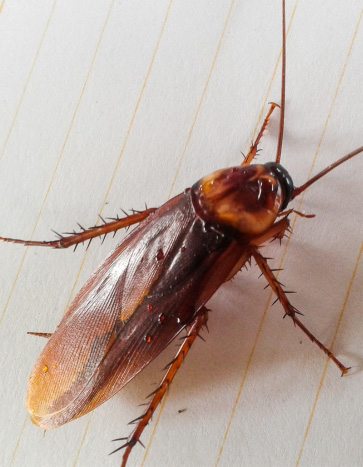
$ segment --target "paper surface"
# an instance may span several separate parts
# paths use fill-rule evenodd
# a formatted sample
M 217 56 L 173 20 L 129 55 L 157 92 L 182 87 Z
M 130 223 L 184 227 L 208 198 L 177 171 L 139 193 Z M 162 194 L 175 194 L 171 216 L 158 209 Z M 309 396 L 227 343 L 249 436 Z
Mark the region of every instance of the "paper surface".
M 274 74 L 281 47 L 281 7 L 279 1 L 164 1 L 2 1 L 0 16 L 0 190 L 1 236 L 41 240 L 54 238 L 50 229 L 63 232 L 96 224 L 98 213 L 111 218 L 124 209 L 158 206 L 211 171 L 239 164 L 270 101 L 280 102 L 280 69 Z M 210 302 L 209 334 L 203 333 L 207 343 L 196 342 L 170 389 L 167 399 L 141 438 L 147 449 L 138 446 L 132 451 L 129 466 L 358 466 L 363 464 L 363 362 L 362 263 L 359 259 L 363 237 L 362 155 L 336 170 L 308 190 L 301 206 L 297 198 L 294 207 L 316 215 L 315 220 L 297 218 L 291 242 L 273 243 L 264 250 L 273 268 L 284 268 L 279 277 L 289 290 L 298 291 L 290 300 L 304 313 L 303 322 L 329 347 L 334 340 L 334 352 L 352 371 L 345 378 L 306 337 L 287 320 L 279 304 L 270 308 L 270 294 L 255 265 L 221 288 Z M 114 240 L 94 241 L 87 252 L 81 247 L 74 252 L 0 244 L 1 315 L 0 320 L 0 401 L 1 407 L 0 466 L 119 466 L 121 455 L 106 456 L 115 447 L 109 440 L 130 434 L 127 423 L 142 413 L 139 406 L 161 377 L 160 370 L 177 349 L 173 344 L 118 395 L 91 414 L 44 435 L 30 423 L 24 405 L 27 379 L 45 340 L 25 335 L 27 331 L 54 332 L 71 298 L 122 236 L 120 232 Z M 287 1 L 288 39 L 286 121 L 282 161 L 298 186 L 334 160 L 363 145 L 363 40 L 362 1 Z M 275 159 L 279 114 L 276 110 L 262 142 L 259 163 Z

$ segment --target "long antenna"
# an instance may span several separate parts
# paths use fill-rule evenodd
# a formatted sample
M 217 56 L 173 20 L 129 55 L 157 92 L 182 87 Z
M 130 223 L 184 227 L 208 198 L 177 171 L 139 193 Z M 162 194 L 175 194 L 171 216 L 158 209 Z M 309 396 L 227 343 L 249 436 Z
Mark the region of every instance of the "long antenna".
M 285 0 L 282 0 L 282 73 L 281 94 L 280 117 L 279 133 L 279 137 L 276 158 L 276 163 L 279 163 L 281 158 L 282 147 L 284 128 L 285 103 L 285 93 L 286 71 L 286 30 L 285 7 Z
M 358 154 L 363 152 L 363 146 L 362 146 L 343 157 L 320 172 L 309 180 L 304 184 L 301 186 L 294 189 L 292 193 L 291 199 L 293 199 L 306 189 L 311 185 L 328 173 L 332 170 L 348 160 L 352 158 Z

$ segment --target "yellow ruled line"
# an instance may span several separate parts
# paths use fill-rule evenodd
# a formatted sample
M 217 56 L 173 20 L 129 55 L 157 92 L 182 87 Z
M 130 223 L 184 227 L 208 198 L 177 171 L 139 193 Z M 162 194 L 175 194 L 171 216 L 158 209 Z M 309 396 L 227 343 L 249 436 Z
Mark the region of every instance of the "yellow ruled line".
M 274 82 L 279 65 L 281 60 L 282 54 L 282 47 L 281 49 L 269 84 L 263 104 L 260 111 L 256 125 L 254 130 L 253 135 L 251 140 L 254 141 L 255 138 L 258 130 L 259 130 L 260 124 L 264 115 L 265 106 L 266 106 L 271 89 Z M 295 15 L 299 0 L 297 0 L 294 7 L 293 11 L 291 15 L 288 27 L 287 28 L 286 37 L 287 39 L 291 28 L 293 19 Z
M 33 60 L 26 82 L 23 90 L 15 113 L 12 121 L 1 152 L 0 157 L 0 162 L 2 159 L 4 154 L 14 127 L 19 111 L 24 99 L 32 74 L 40 52 L 52 17 L 56 6 L 57 0 L 55 0 L 43 33 L 41 39 L 39 46 Z M 0 7 L 0 14 L 4 3 L 5 0 L 4 0 Z
M 16 456 L 20 443 L 21 439 L 23 434 L 28 420 L 28 416 L 26 416 L 23 423 L 21 430 L 18 437 L 17 443 L 14 450 L 11 461 L 10 465 L 11 467 L 14 463 Z
M 258 342 L 272 298 L 273 293 L 271 291 L 266 304 L 263 315 L 260 322 L 246 366 L 237 394 L 222 442 L 215 465 L 218 465 L 222 455 L 227 438 L 229 434 L 231 425 L 234 418 L 238 403 L 240 399 L 247 376 Z M 259 116 L 254 132 L 252 140 L 253 140 L 256 134 L 263 116 L 263 112 L 268 99 L 269 94 L 273 84 L 282 54 L 281 50 L 273 72 Z M 287 37 L 291 28 L 298 4 L 298 0 L 297 0 L 294 7 L 287 30 Z M 279 269 L 281 268 L 286 255 L 291 236 L 290 236 L 285 247 L 279 267 Z M 293 230 L 296 220 L 296 215 L 291 228 Z M 279 273 L 276 274 L 277 278 L 279 277 Z
M 52 174 L 50 182 L 40 210 L 35 223 L 30 239 L 32 239 L 37 226 L 43 211 L 58 168 L 71 132 L 72 127 L 79 109 L 87 84 L 89 77 L 95 61 L 96 56 L 104 34 L 105 29 L 109 19 L 114 2 L 114 0 L 112 0 L 97 44 L 81 93 L 69 127 L 54 170 Z M 19 267 L 4 309 L 0 321 L 0 327 L 1 325 L 13 293 L 23 265 L 29 248 L 27 247 Z M 14 462 L 16 455 L 23 434 L 26 420 L 18 437 L 18 439 L 12 458 Z
M 32 240 L 42 214 L 58 169 L 63 156 L 65 148 L 68 142 L 70 134 L 82 100 L 95 60 L 110 14 L 115 0 L 112 0 L 102 31 L 93 56 L 91 62 L 81 93 L 68 129 L 66 135 L 63 145 L 53 172 L 44 198 L 29 240 Z M 0 319 L 0 327 L 2 323 L 12 296 L 23 265 L 28 252 L 29 247 L 26 247 L 9 295 L 8 297 Z
M 182 154 L 180 158 L 172 184 L 169 192 L 168 199 L 170 199 L 177 179 L 180 171 L 181 166 L 185 157 L 186 152 L 190 142 L 191 138 L 193 132 L 207 91 L 210 81 L 215 65 L 226 30 L 228 25 L 235 0 L 232 0 L 227 16 L 225 23 L 217 48 L 209 73 L 207 78 L 195 116 L 190 130 L 183 150 Z
M 88 433 L 93 417 L 94 412 L 91 412 L 90 416 L 89 418 L 85 429 L 79 446 L 73 465 L 75 467 L 78 462 L 81 451 Z
M 107 199 L 116 176 L 116 173 L 119 167 L 121 159 L 124 153 L 129 137 L 131 133 L 138 110 L 147 85 L 159 46 L 164 33 L 166 24 L 168 19 L 173 0 L 170 0 L 168 6 L 154 52 L 143 84 L 132 116 L 130 122 L 126 136 L 121 150 L 113 173 L 100 211 L 101 216 L 106 203 Z M 76 286 L 87 256 L 88 250 L 86 250 L 80 267 L 67 303 L 65 310 L 67 309 Z M 76 456 L 74 463 L 74 466 L 78 463 L 79 457 L 85 441 L 87 433 L 91 424 L 92 417 L 88 422 L 78 450 Z M 99 223 L 99 217 L 97 221 Z
M 245 370 L 243 374 L 242 378 L 237 394 L 228 423 L 218 455 L 215 465 L 216 466 L 219 464 L 224 448 L 226 442 L 229 434 L 231 425 L 234 418 L 239 401 L 242 394 L 247 375 L 253 359 L 262 330 L 271 302 L 273 295 L 273 291 L 271 291 L 267 300 L 264 310 L 253 344 Z M 282 258 L 278 267 L 278 269 L 282 269 L 283 262 L 286 256 L 291 237 L 291 234 L 287 241 L 286 245 L 284 249 Z M 293 230 L 296 222 L 297 216 L 295 216 L 294 220 L 291 226 L 291 230 Z M 277 272 L 276 277 L 278 280 L 279 276 L 279 272 Z
M 327 357 L 326 362 L 319 385 L 314 402 L 302 443 L 298 458 L 296 465 L 298 467 L 300 463 L 311 425 L 316 409 L 326 375 L 330 359 Z M 356 261 L 353 272 L 347 291 L 344 302 L 342 307 L 337 326 L 330 348 L 331 352 L 333 350 L 337 336 L 344 314 L 348 301 L 351 292 L 363 251 L 363 242 L 362 244 Z
M 130 122 L 128 130 L 105 196 L 100 213 L 102 213 L 116 175 L 123 154 L 133 127 L 136 115 L 149 78 L 156 54 L 161 40 L 172 3 L 172 0 L 170 1 L 158 41 L 132 117 Z M 175 184 L 191 138 L 210 80 L 221 44 L 233 6 L 234 0 L 232 1 L 228 15 L 206 84 L 203 90 L 201 99 L 197 109 L 196 114 L 176 171 L 169 195 L 170 197 Z M 57 170 L 73 124 L 95 57 L 114 2 L 112 1 L 104 27 L 94 56 L 73 118 L 69 129 L 59 158 L 32 233 L 32 237 L 36 228 L 41 215 Z M 272 294 L 270 294 L 253 346 L 241 384 L 224 439 L 217 461 L 218 464 L 229 430 L 243 387 L 263 325 Z M 312 172 L 330 117 L 344 74 L 347 62 L 353 45 L 354 39 L 353 39 L 333 100 L 311 168 L 310 173 Z M 343 314 L 354 279 L 362 253 L 363 247 L 363 243 L 361 248 L 351 282 L 349 286 L 346 298 L 333 340 L 333 346 L 338 331 Z M 299 463 L 308 433 L 320 390 L 322 386 L 326 371 L 327 365 L 326 365 L 313 409 L 305 435 L 297 464 Z M 165 396 L 148 445 L 142 464 L 144 464 L 157 427 L 166 402 L 167 397 Z M 27 253 L 26 249 L 3 313 L 0 319 L 0 326 L 2 321 Z M 76 465 L 88 431 L 92 420 L 92 415 L 91 415 L 78 450 L 74 463 Z M 67 303 L 67 308 L 73 294 L 87 255 L 86 251 Z M 23 432 L 25 427 L 26 420 L 25 419 L 16 448 L 13 455 L 13 462 Z M 285 257 L 290 240 L 288 240 L 281 262 L 281 266 Z M 270 89 L 275 76 L 278 64 L 275 68 L 269 90 Z M 291 20 L 294 16 L 297 4 L 296 3 Z M 4 0 L 0 7 L 0 12 L 3 5 L 5 0 Z M 300 206 L 304 202 L 302 196 Z M 294 228 L 296 221 L 296 216 L 293 223 Z M 260 118 L 263 116 L 261 110 Z M 264 103 L 265 104 L 267 100 L 267 95 Z
M 272 294 L 272 292 L 269 297 L 254 342 L 251 352 L 237 395 L 220 449 L 217 460 L 215 465 L 217 466 L 220 460 L 230 429 L 243 389 L 247 375 L 257 344 L 265 318 Z M 360 15 L 358 23 L 354 33 L 353 37 L 338 83 L 323 129 L 313 161 L 310 170 L 308 179 L 310 178 L 317 159 L 324 136 L 336 101 L 339 90 L 340 89 L 347 65 L 349 59 L 362 17 L 363 10 Z M 281 269 L 290 243 L 291 235 L 290 235 L 284 250 L 283 256 L 279 266 Z M 301 211 L 306 191 L 301 196 L 299 203 L 298 210 Z M 291 226 L 291 230 L 294 230 L 297 220 L 297 216 L 295 216 Z M 339 319 L 336 330 L 335 335 L 337 334 L 341 319 Z M 295 13 L 296 8 L 295 7 L 292 17 Z
M 148 69 L 146 77 L 144 81 L 128 128 L 124 142 L 122 147 L 114 170 L 109 184 L 100 210 L 100 214 L 102 215 L 104 209 L 111 189 L 117 173 L 120 163 L 121 159 L 123 155 L 132 129 L 147 83 L 149 79 L 153 64 L 155 60 L 156 54 L 159 48 L 160 42 L 164 32 L 166 24 L 172 4 L 172 0 L 170 0 L 158 40 Z M 66 312 L 72 298 L 87 256 L 88 250 L 86 250 L 80 267 L 76 277 L 68 300 L 65 309 Z M 95 224 L 97 226 L 100 220 L 99 216 Z
M 6 0 L 3 0 L 0 6 L 0 14 L 1 14 L 5 1 Z
M 211 67 L 204 87 L 202 93 L 193 122 L 186 141 L 185 145 L 176 170 L 175 176 L 170 189 L 168 199 L 170 199 L 175 184 L 181 167 L 182 162 L 184 158 L 188 147 L 203 103 L 210 81 L 223 40 L 231 15 L 235 0 L 232 0 L 227 15 L 217 48 L 215 55 L 213 59 Z M 165 406 L 168 394 L 165 394 L 163 401 L 160 408 L 158 416 L 156 421 L 148 444 L 146 450 L 142 463 L 144 465 L 149 452 L 159 422 L 164 408 Z
M 163 398 L 162 401 L 158 415 L 153 428 L 149 442 L 147 446 L 145 454 L 142 461 L 141 467 L 145 466 L 146 459 L 150 449 L 157 428 L 162 414 L 167 400 L 168 393 L 166 393 Z
M 309 419 L 302 443 L 298 458 L 296 465 L 297 467 L 299 466 L 309 433 L 312 421 L 321 392 L 327 371 L 329 362 L 329 358 L 328 357 L 323 372 L 316 395 L 312 410 Z M 351 280 L 349 284 L 348 288 L 335 333 L 332 342 L 330 350 L 332 350 L 334 346 L 339 328 L 341 323 L 356 274 L 363 250 L 363 242 L 356 262 Z M 353 36 L 349 50 L 344 64 L 343 69 L 333 101 L 333 103 L 329 112 L 329 117 L 330 117 L 332 108 L 337 96 L 339 88 L 346 70 L 347 64 L 353 48 L 361 22 L 363 15 L 363 11 L 362 9 Z M 325 125 L 324 131 L 325 133 L 326 126 Z M 320 148 L 321 141 L 320 140 L 319 146 Z
M 346 69 L 356 38 L 362 18 L 363 14 L 363 9 L 359 17 L 347 55 L 343 67 L 338 83 L 336 90 L 333 97 L 332 103 L 329 110 L 318 145 L 316 150 L 311 168 L 308 177 L 310 180 L 318 155 L 319 151 L 325 135 L 332 112 L 334 106 L 345 74 Z M 304 192 L 301 200 L 300 205 L 301 205 L 306 192 Z

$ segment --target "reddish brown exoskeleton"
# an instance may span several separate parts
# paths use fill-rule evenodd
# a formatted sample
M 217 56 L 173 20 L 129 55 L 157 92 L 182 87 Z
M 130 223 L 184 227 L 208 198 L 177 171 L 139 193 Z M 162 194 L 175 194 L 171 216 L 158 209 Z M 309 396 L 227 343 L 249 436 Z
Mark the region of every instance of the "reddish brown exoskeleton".
M 309 186 L 335 167 L 363 151 L 363 146 L 347 155 L 296 189 L 289 174 L 280 164 L 284 121 L 285 37 L 282 44 L 284 50 L 280 129 L 276 161 L 263 165 L 251 165 L 261 138 L 275 105 L 271 107 L 259 134 L 241 166 L 221 170 L 205 177 L 158 209 L 151 209 L 51 242 L 35 242 L 1 238 L 5 241 L 29 245 L 65 248 L 121 228 L 140 223 L 94 273 L 76 297 L 53 335 L 37 333 L 49 339 L 32 372 L 28 388 L 27 405 L 34 423 L 44 429 L 57 427 L 87 413 L 114 395 L 158 355 L 183 329 L 187 329 L 187 335 L 160 385 L 153 394 L 146 411 L 138 420 L 137 428 L 126 441 L 123 465 L 162 398 L 194 341 L 208 318 L 206 303 L 224 282 L 232 278 L 249 259 L 253 257 L 289 316 L 297 326 L 331 358 L 344 374 L 348 370 L 334 355 L 307 330 L 298 318 L 284 291 L 258 249 L 261 244 L 273 238 L 282 238 L 289 225 L 286 208 L 291 201 Z

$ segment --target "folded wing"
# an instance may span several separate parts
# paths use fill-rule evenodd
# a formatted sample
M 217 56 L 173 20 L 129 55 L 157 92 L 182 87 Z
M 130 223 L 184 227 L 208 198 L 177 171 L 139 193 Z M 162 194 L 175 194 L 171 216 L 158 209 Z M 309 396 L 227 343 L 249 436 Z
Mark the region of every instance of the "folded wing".
M 223 281 L 243 253 L 243 249 L 221 234 L 213 230 L 207 232 L 204 223 L 195 216 L 190 194 L 185 193 L 169 201 L 139 226 L 110 254 L 80 291 L 38 359 L 30 378 L 27 396 L 27 405 L 34 423 L 45 429 L 59 426 L 90 411 L 111 397 L 158 355 L 190 321 Z

